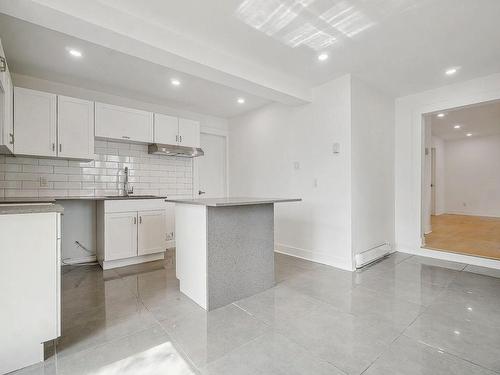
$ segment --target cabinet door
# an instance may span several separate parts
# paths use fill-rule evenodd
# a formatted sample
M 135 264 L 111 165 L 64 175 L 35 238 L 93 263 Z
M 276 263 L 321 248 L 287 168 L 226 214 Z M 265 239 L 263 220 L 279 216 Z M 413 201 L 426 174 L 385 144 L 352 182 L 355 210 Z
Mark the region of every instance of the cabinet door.
M 154 114 L 154 142 L 157 143 L 175 145 L 178 143 L 179 126 L 177 117 L 160 114 Z
M 166 205 L 166 238 L 168 242 L 169 240 L 171 245 L 173 243 L 172 242 L 175 238 L 175 203 L 171 203 L 167 202 Z
M 191 120 L 187 119 L 179 118 L 179 132 L 180 140 L 179 144 L 183 146 L 192 147 L 200 147 L 200 125 L 198 121 Z
M 0 73 L 3 75 L 0 81 L 0 153 L 12 153 L 14 144 L 13 115 L 13 88 L 10 74 L 7 67 L 6 72 Z
M 105 214 L 105 249 L 104 260 L 106 261 L 127 258 L 137 256 L 137 212 L 126 212 L 124 213 L 115 213 Z
M 166 214 L 165 210 L 156 210 L 154 211 L 139 211 L 138 214 L 139 221 L 138 228 L 138 255 L 143 255 L 156 253 L 166 251 Z
M 153 113 L 114 105 L 99 103 L 95 103 L 95 136 L 103 138 L 121 140 L 127 140 L 139 142 L 149 143 L 153 142 Z
M 49 93 L 16 87 L 14 89 L 14 117 L 15 139 L 14 150 L 16 154 L 40 156 L 56 156 L 56 95 Z
M 58 153 L 58 157 L 85 159 L 94 159 L 94 102 L 63 96 L 58 96 Z

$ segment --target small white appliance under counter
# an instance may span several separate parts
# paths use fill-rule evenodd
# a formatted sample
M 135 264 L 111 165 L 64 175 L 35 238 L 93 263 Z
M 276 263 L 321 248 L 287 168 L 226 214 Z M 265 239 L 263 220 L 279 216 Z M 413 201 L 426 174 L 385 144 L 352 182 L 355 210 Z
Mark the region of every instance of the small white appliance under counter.
M 206 310 L 212 310 L 273 287 L 275 282 L 274 271 L 274 204 L 279 203 L 300 201 L 300 199 L 234 198 L 214 198 L 212 199 L 166 199 L 175 204 L 176 268 L 176 275 L 180 282 L 180 290 Z
M 61 260 L 61 214 L 63 209 L 60 205 L 43 203 L 29 203 L 25 204 L 0 204 L 0 284 L 2 289 L 0 315 L 0 375 L 40 362 L 44 360 L 44 342 L 52 340 L 61 335 L 61 318 L 60 314 L 61 294 L 60 276 Z

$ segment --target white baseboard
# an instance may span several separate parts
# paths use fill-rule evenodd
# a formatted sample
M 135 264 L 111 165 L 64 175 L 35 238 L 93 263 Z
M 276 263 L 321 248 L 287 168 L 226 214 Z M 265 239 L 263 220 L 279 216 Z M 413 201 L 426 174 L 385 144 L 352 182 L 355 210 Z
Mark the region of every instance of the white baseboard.
M 500 218 L 500 215 L 492 215 L 491 213 L 485 214 L 487 213 L 481 214 L 483 213 L 474 213 L 463 211 L 448 211 L 444 213 L 446 214 L 455 215 L 472 216 L 479 217 L 496 218 Z
M 134 257 L 128 258 L 109 261 L 103 261 L 101 264 L 103 270 L 111 269 L 121 267 L 137 264 L 158 260 L 164 259 L 165 252 L 161 252 L 159 253 L 151 254 Z
M 333 257 L 324 253 L 315 252 L 282 244 L 275 244 L 275 252 L 296 257 L 310 261 L 327 265 L 349 271 L 354 271 L 353 263 L 337 257 Z
M 428 257 L 443 260 L 457 262 L 462 263 L 495 269 L 500 269 L 500 261 L 486 258 L 478 257 L 435 250 L 420 248 L 414 248 L 408 246 L 404 247 L 398 247 L 398 251 L 404 253 Z
M 85 256 L 87 257 L 76 258 L 64 259 L 63 262 L 64 262 L 63 265 L 70 265 L 84 263 L 88 263 L 97 262 L 97 260 L 96 255 Z

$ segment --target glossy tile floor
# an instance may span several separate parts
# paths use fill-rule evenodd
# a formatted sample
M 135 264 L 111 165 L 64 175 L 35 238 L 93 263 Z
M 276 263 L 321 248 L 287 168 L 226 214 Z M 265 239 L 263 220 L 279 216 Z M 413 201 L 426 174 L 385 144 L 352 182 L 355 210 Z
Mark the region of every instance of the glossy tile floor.
M 207 313 L 179 292 L 171 255 L 164 261 L 103 272 L 99 267 L 64 268 L 63 280 L 63 335 L 55 345 L 47 345 L 47 362 L 20 371 L 15 374 L 126 374 L 215 374 L 219 375 L 256 374 L 433 374 L 492 374 L 500 372 L 500 272 L 449 262 L 411 256 L 399 252 L 361 272 L 352 273 L 286 256 L 276 255 L 277 286 L 272 289 L 211 312 Z
M 459 215 L 444 214 L 436 216 L 434 214 L 431 218 L 432 232 L 425 236 L 426 248 L 478 256 L 500 260 L 500 218 Z

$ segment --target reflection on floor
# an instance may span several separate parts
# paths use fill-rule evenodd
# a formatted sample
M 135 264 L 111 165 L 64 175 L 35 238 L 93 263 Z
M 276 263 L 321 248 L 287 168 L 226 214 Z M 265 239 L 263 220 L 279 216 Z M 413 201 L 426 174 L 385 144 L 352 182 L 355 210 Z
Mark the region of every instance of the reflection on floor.
M 63 335 L 55 345 L 47 345 L 47 362 L 19 371 L 15 375 L 84 374 L 114 375 L 249 374 L 364 374 L 368 375 L 387 374 L 491 374 L 500 369 L 500 272 L 466 265 L 397 253 L 361 272 L 353 273 L 282 255 L 276 255 L 277 285 L 270 290 L 207 313 L 178 291 L 172 253 L 167 260 L 103 272 L 99 267 L 65 267 L 63 279 Z
M 437 216 L 432 216 L 431 220 L 432 228 L 432 232 L 425 236 L 425 247 L 435 249 L 496 259 L 500 259 L 500 218 L 483 217 L 459 215 L 444 214 Z

